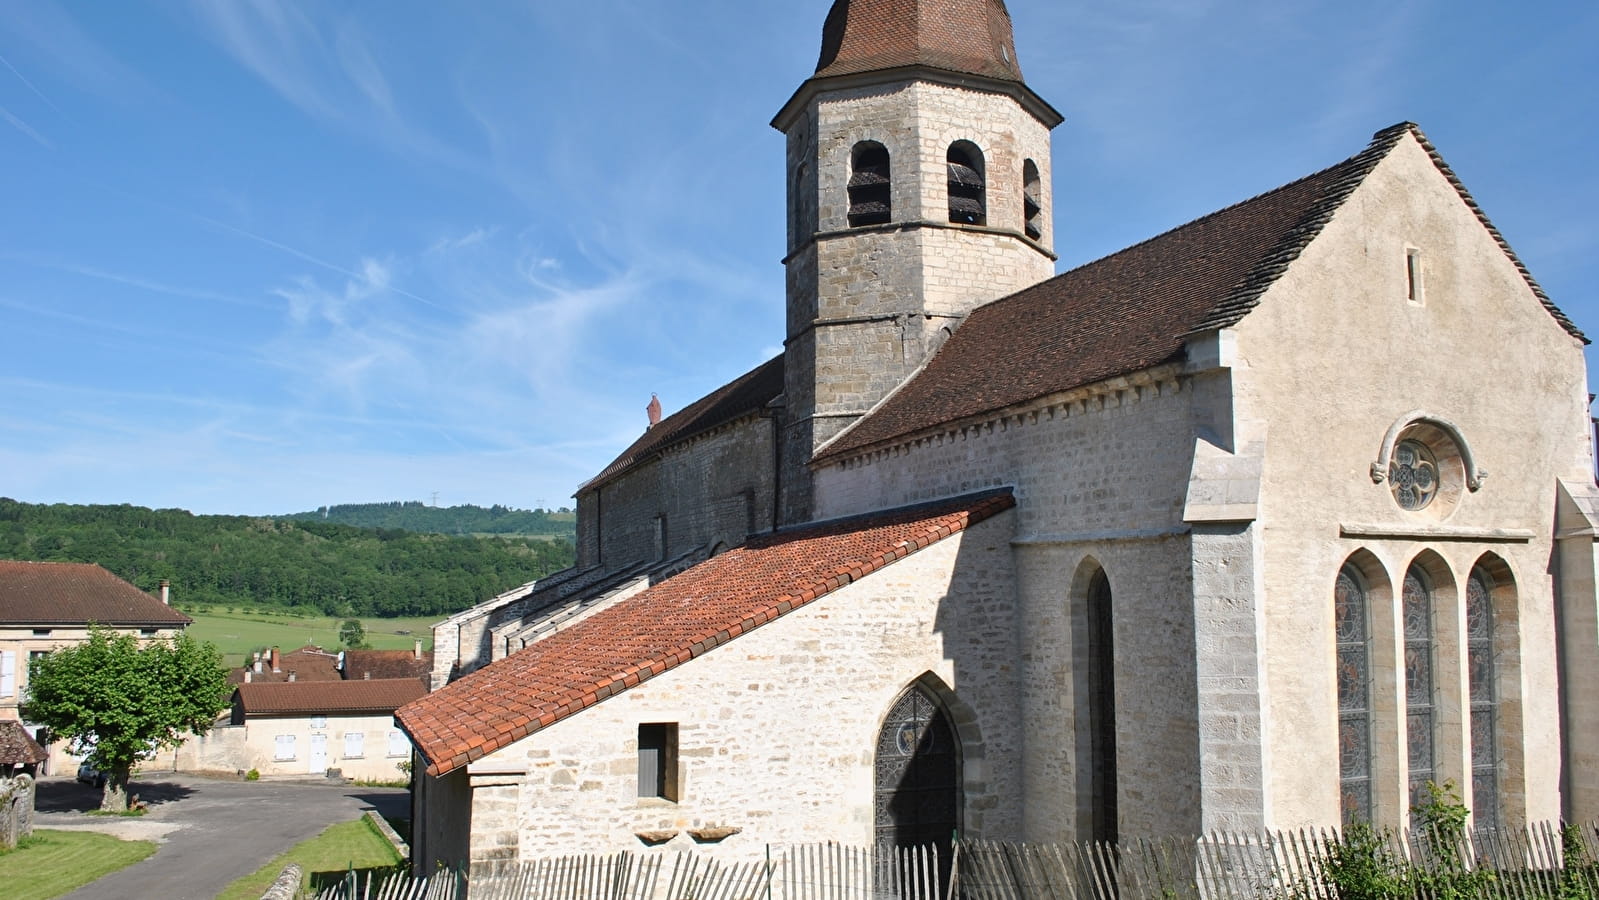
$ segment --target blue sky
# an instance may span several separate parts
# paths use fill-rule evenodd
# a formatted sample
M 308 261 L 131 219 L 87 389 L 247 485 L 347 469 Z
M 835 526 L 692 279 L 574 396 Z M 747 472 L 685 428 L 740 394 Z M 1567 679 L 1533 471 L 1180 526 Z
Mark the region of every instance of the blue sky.
M 636 0 L 335 3 L 244 0 L 133 3 L 0 0 L 0 495 L 33 502 L 130 503 L 216 513 L 285 513 L 331 503 L 403 500 L 555 507 L 641 432 L 651 391 L 672 411 L 779 351 L 782 331 L 783 141 L 766 123 L 814 66 L 828 0 Z M 1031 86 L 1067 116 L 1054 142 L 1057 250 L 1069 268 L 1357 153 L 1381 126 L 1418 121 L 1555 300 L 1590 334 L 1599 335 L 1599 51 L 1599 3 L 1435 0 L 1115 0 L 1010 0 L 1020 59 Z

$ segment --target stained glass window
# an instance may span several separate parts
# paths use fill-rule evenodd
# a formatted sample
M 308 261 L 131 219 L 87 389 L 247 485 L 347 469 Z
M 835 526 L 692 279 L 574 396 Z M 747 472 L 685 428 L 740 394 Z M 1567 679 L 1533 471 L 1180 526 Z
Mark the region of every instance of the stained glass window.
M 1335 591 L 1336 668 L 1339 720 L 1339 752 L 1341 809 L 1344 822 L 1371 821 L 1371 724 L 1369 658 L 1368 597 L 1359 573 L 1352 565 L 1345 565 L 1338 575 Z
M 1396 445 L 1389 466 L 1389 480 L 1394 497 L 1401 508 L 1408 510 L 1419 510 L 1431 503 L 1437 492 L 1439 484 L 1439 476 L 1437 462 L 1430 448 L 1424 443 L 1414 440 L 1403 440 Z
M 1406 734 L 1408 751 L 1410 800 L 1411 805 L 1423 804 L 1429 800 L 1425 784 L 1436 779 L 1433 637 L 1433 593 L 1424 573 L 1413 566 L 1407 573 L 1403 589 L 1404 665 L 1406 708 Z
M 1468 580 L 1467 603 L 1467 629 L 1473 810 L 1477 826 L 1498 827 L 1500 823 L 1496 737 L 1497 724 L 1492 597 L 1489 577 L 1480 569 L 1476 569 Z

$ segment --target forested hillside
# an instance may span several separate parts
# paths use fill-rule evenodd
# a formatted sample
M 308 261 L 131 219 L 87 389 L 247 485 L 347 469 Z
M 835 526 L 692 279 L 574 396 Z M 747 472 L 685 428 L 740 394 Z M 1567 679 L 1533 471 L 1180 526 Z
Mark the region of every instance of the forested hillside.
M 459 535 L 480 534 L 557 535 L 571 540 L 575 538 L 575 515 L 569 511 L 525 510 L 496 505 L 486 508 L 470 504 L 448 507 L 428 506 L 416 501 L 335 505 L 312 511 L 273 517 L 296 521 L 324 521 L 369 528 L 396 528 L 416 532 Z
M 179 509 L 155 510 L 131 506 L 35 505 L 0 497 L 0 559 L 95 562 L 146 591 L 154 591 L 160 579 L 171 579 L 173 602 L 180 608 L 202 604 L 314 609 L 329 615 L 399 616 L 450 613 L 572 564 L 571 543 L 546 537 L 464 537 L 414 533 L 392 528 L 370 529 L 324 521 L 288 521 L 239 516 L 197 516 Z

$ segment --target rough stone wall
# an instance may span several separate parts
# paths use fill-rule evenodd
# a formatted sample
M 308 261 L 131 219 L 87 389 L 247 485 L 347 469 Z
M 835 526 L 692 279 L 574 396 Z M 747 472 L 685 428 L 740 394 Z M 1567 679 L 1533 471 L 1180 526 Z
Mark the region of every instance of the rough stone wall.
M 711 433 L 682 444 L 585 494 L 591 505 L 580 502 L 579 520 L 598 529 L 598 565 L 607 571 L 664 559 L 718 543 L 737 545 L 750 533 L 771 528 L 775 490 L 774 425 L 770 419 L 752 415 Z M 664 530 L 665 546 L 659 540 Z
M 1376 811 L 1378 820 L 1397 823 L 1405 814 L 1405 765 L 1397 590 L 1413 560 L 1428 562 L 1435 585 L 1439 726 L 1439 776 L 1456 779 L 1470 804 L 1462 599 L 1473 565 L 1503 561 L 1506 580 L 1495 593 L 1502 797 L 1510 821 L 1559 817 L 1560 736 L 1553 590 L 1549 573 L 1558 478 L 1592 482 L 1583 350 L 1544 310 L 1512 264 L 1414 140 L 1406 139 L 1382 162 L 1287 273 L 1236 328 L 1236 351 L 1229 364 L 1237 387 L 1239 422 L 1268 422 L 1260 493 L 1272 827 L 1333 823 L 1340 817 L 1336 777 L 1306 775 L 1338 772 L 1332 596 L 1339 567 L 1359 551 L 1369 555 L 1373 602 Z M 1454 422 L 1489 476 L 1479 491 L 1460 490 L 1454 506 L 1438 501 L 1419 513 L 1399 509 L 1387 483 L 1375 484 L 1369 472 L 1390 427 L 1417 409 Z M 1408 250 L 1421 252 L 1421 302 L 1407 300 Z M 1593 605 L 1592 592 L 1567 601 Z
M 35 803 L 35 783 L 31 776 L 23 774 L 10 778 L 0 778 L 0 849 L 14 848 L 18 841 L 32 834 Z
M 743 830 L 713 847 L 716 853 L 754 859 L 767 843 L 833 841 L 864 845 L 873 839 L 873 750 L 882 718 L 909 684 L 929 672 L 951 689 L 964 758 L 964 833 L 975 837 L 1016 838 L 1021 832 L 1022 782 L 1014 762 L 1022 753 L 1017 702 L 1020 675 L 1011 555 L 1008 546 L 1015 515 L 1007 512 L 936 544 L 715 650 L 471 764 L 473 860 L 644 849 L 638 831 L 666 831 L 676 835 L 658 848 L 667 852 L 696 847 L 686 830 L 719 825 Z M 678 724 L 678 801 L 637 797 L 637 729 L 642 722 Z
M 1027 749 L 1021 758 L 998 763 L 1023 766 L 1027 840 L 1071 840 L 1091 834 L 1086 792 L 1089 725 L 1079 712 L 1086 708 L 1085 605 L 1089 581 L 1096 568 L 1104 568 L 1113 596 L 1120 832 L 1124 837 L 1195 832 L 1200 828 L 1201 784 L 1196 702 L 1193 548 L 1183 516 L 1183 500 L 1193 453 L 1193 434 L 1217 409 L 1208 383 L 1183 376 L 1173 367 L 1137 382 L 1120 381 L 1041 401 L 1035 408 L 822 469 L 816 475 L 818 515 L 828 517 L 947 496 L 995 485 L 1014 484 L 1018 503 L 1015 549 L 1023 627 L 1023 702 Z

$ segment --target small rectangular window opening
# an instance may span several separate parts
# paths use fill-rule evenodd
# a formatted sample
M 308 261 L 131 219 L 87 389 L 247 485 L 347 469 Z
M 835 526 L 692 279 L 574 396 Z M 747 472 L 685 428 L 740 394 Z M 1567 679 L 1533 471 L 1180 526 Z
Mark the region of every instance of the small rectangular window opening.
M 1423 303 L 1421 276 L 1421 251 L 1410 247 L 1406 252 L 1407 301 L 1419 305 Z
M 638 796 L 642 798 L 655 798 L 678 801 L 677 763 L 678 727 L 676 723 L 639 724 L 638 731 Z
M 34 628 L 32 631 L 33 636 L 38 637 L 50 636 L 52 633 L 52 629 L 48 628 Z

